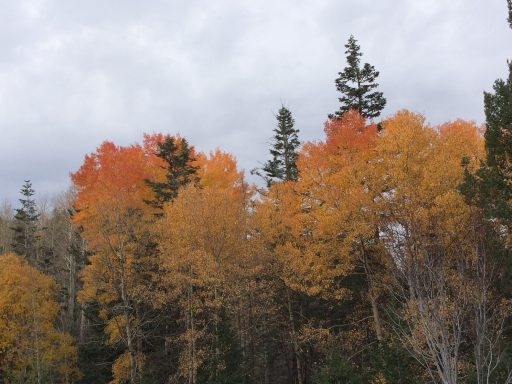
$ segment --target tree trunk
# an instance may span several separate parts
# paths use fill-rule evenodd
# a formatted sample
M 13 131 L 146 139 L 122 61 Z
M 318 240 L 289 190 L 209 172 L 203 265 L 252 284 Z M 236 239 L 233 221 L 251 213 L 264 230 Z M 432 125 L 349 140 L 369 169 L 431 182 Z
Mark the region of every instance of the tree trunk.
M 75 321 L 75 314 L 76 292 L 76 261 L 75 256 L 71 251 L 69 254 L 69 264 L 68 287 L 68 315 L 67 313 L 68 321 L 68 330 L 75 329 L 76 324 Z M 69 235 L 72 236 L 71 229 Z M 68 240 L 71 242 L 71 239 Z
M 379 342 L 383 340 L 383 336 L 380 316 L 377 303 L 377 297 L 375 293 L 375 289 L 372 274 L 372 272 L 368 263 L 367 253 L 364 244 L 363 239 L 360 239 L 360 249 L 362 261 L 365 272 L 366 278 L 368 285 L 368 291 L 371 305 L 375 331 L 377 339 Z
M 380 316 L 377 304 L 377 301 L 373 293 L 370 293 L 370 297 L 371 303 L 374 322 L 374 325 L 377 339 L 379 342 L 383 340 L 382 330 Z
M 33 321 L 34 333 L 34 337 L 36 360 L 36 366 L 37 384 L 41 384 L 42 377 L 41 372 L 41 361 L 39 347 L 39 333 L 35 308 L 35 298 L 33 294 L 32 297 L 32 309 Z
M 121 269 L 120 274 L 120 284 L 121 298 L 123 305 L 123 315 L 125 323 L 124 325 L 126 336 L 126 345 L 128 350 L 130 366 L 130 384 L 136 384 L 137 369 L 137 365 L 136 350 L 134 343 L 134 333 L 131 326 L 129 309 L 130 307 L 130 301 L 127 296 L 125 284 L 124 258 L 120 256 L 119 260 Z
M 193 308 L 193 297 L 192 274 L 192 265 L 189 268 L 189 275 L 190 281 L 187 290 L 188 311 L 190 336 L 191 339 L 189 345 L 190 363 L 189 376 L 188 380 L 189 384 L 196 384 L 197 382 L 196 352 L 195 329 L 194 317 Z
M 287 302 L 289 317 L 290 334 L 296 366 L 297 384 L 304 384 L 301 361 L 300 358 L 300 350 L 295 330 L 295 323 L 292 305 L 290 289 L 286 287 L 287 298 Z

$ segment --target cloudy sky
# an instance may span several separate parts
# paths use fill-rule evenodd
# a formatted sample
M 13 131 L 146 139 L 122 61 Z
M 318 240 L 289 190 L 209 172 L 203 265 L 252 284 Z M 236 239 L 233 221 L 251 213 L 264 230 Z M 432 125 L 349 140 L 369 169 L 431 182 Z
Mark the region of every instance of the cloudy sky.
M 213 1 L 175 0 L 0 0 L 0 197 L 14 202 L 23 179 L 31 179 L 38 194 L 50 196 L 66 189 L 69 184 L 69 173 L 78 169 L 85 155 L 107 139 L 123 146 L 141 141 L 143 132 L 181 133 L 200 150 L 219 148 L 234 153 L 243 169 L 249 170 L 265 160 L 277 110 L 282 102 L 292 109 L 303 140 L 322 138 L 322 126 L 327 114 L 338 108 L 334 80 L 344 65 L 344 45 L 351 33 L 359 40 L 365 59 L 380 71 L 379 84 L 388 101 L 383 117 L 403 108 L 423 113 L 432 124 L 461 117 L 483 123 L 482 91 L 490 89 L 495 79 L 506 75 L 506 58 L 512 58 L 512 31 L 506 27 L 506 0 L 217 0 Z

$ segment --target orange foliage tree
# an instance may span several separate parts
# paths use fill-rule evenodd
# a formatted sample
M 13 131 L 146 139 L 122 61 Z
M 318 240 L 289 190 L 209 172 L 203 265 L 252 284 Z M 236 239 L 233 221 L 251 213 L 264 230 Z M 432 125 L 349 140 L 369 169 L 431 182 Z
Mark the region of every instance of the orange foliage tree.
M 143 357 L 140 350 L 141 330 L 144 320 L 141 305 L 150 300 L 147 281 L 151 263 L 141 245 L 147 235 L 149 219 L 154 212 L 145 202 L 153 198 L 153 193 L 146 182 L 147 178 L 153 180 L 163 177 L 160 162 L 151 155 L 151 136 L 146 136 L 146 147 L 135 145 L 127 147 L 119 147 L 110 142 L 104 142 L 95 153 L 86 156 L 83 164 L 79 170 L 71 175 L 77 194 L 73 205 L 77 212 L 73 221 L 83 229 L 83 236 L 88 242 L 88 247 L 93 253 L 83 272 L 83 288 L 79 294 L 79 299 L 82 303 L 95 302 L 100 306 L 100 317 L 105 320 L 110 343 L 124 345 L 125 352 L 114 365 L 114 383 L 128 381 L 133 384 L 140 373 Z M 119 367 L 127 367 L 125 371 Z
M 198 176 L 200 180 L 200 184 L 205 187 L 210 187 L 233 191 L 236 192 L 241 192 L 243 188 L 248 187 L 244 181 L 244 175 L 243 171 L 238 170 L 235 158 L 230 153 L 223 152 L 218 148 L 214 151 L 210 152 L 208 156 L 203 153 L 199 153 L 196 160 L 195 165 L 198 166 Z

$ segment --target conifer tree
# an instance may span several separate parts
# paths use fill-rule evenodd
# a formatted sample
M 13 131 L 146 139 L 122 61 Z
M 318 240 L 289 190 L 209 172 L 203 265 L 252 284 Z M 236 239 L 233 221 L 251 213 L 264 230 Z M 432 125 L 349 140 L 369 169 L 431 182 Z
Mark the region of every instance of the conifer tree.
M 329 118 L 340 118 L 346 112 L 352 109 L 356 109 L 362 115 L 367 118 L 371 119 L 379 116 L 386 103 L 383 93 L 375 90 L 379 86 L 375 81 L 379 74 L 372 65 L 365 63 L 361 68 L 361 56 L 360 47 L 352 34 L 346 45 L 347 50 L 345 51 L 348 66 L 344 68 L 343 72 L 339 72 L 339 77 L 335 80 L 336 88 L 342 95 L 339 99 L 341 104 L 340 109 L 333 114 L 329 114 Z
M 158 144 L 158 150 L 156 155 L 166 163 L 165 167 L 167 171 L 165 182 L 161 182 L 146 180 L 147 184 L 152 188 L 155 193 L 155 199 L 151 201 L 147 201 L 148 204 L 158 208 L 162 208 L 163 204 L 173 200 L 177 195 L 179 189 L 188 183 L 197 181 L 197 167 L 192 164 L 195 159 L 193 153 L 193 148 L 190 147 L 186 139 L 181 139 L 177 140 L 172 137 L 167 137 L 164 141 Z
M 511 28 L 512 28 L 512 0 L 507 0 L 508 8 L 508 21 Z
M 512 230 L 512 62 L 509 62 L 509 75 L 507 80 L 500 79 L 496 80 L 493 87 L 494 92 L 484 93 L 484 103 L 486 120 L 485 145 L 487 156 L 485 161 L 474 175 L 466 171 L 464 183 L 459 188 L 468 201 L 476 204 L 483 208 L 489 218 L 498 219 L 503 224 L 508 226 L 509 230 Z
M 299 175 L 296 163 L 300 142 L 298 138 L 298 134 L 299 130 L 294 128 L 294 120 L 291 111 L 282 105 L 276 116 L 277 122 L 277 126 L 274 130 L 274 135 L 272 147 L 270 151 L 272 158 L 265 163 L 262 170 L 264 174 L 263 177 L 268 185 L 277 180 L 295 181 L 299 179 Z
M 39 217 L 36 207 L 36 204 L 32 197 L 35 193 L 30 180 L 26 180 L 20 192 L 24 198 L 19 199 L 21 207 L 15 210 L 14 223 L 13 232 L 14 230 L 14 241 L 12 246 L 14 251 L 18 254 L 26 257 L 29 261 L 33 262 L 36 257 L 37 224 Z

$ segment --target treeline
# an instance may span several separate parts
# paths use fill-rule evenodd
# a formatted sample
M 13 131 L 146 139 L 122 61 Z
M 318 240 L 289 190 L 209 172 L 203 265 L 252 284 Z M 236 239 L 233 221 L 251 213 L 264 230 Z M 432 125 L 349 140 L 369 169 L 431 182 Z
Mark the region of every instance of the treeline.
M 508 79 L 495 81 L 493 92 L 485 94 L 486 129 L 462 119 L 431 127 L 421 115 L 403 110 L 377 123 L 386 102 L 375 81 L 379 73 L 369 64 L 361 65 L 361 50 L 352 36 L 347 44 L 347 66 L 336 81 L 341 108 L 327 118 L 322 141 L 300 143 L 291 112 L 284 106 L 279 111 L 269 160 L 253 172 L 266 180 L 263 189 L 248 183 L 233 156 L 218 149 L 208 154 L 196 152 L 184 137 L 160 134 L 145 135 L 143 143 L 123 147 L 107 141 L 86 157 L 80 169 L 71 174 L 73 189 L 49 210 L 36 206 L 31 182 L 25 182 L 18 210 L 2 209 L 0 221 L 0 327 L 0 383 L 223 383 L 227 384 L 442 383 L 512 383 L 511 319 L 512 141 L 512 63 Z

